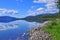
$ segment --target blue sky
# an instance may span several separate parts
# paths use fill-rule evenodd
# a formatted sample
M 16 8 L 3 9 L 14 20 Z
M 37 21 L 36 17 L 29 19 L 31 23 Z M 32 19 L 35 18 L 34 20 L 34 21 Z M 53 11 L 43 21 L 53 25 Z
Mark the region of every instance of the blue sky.
M 55 3 L 56 0 L 0 0 L 0 16 L 8 16 L 19 17 L 32 16 L 45 13 L 57 13 L 58 11 L 57 7 Z

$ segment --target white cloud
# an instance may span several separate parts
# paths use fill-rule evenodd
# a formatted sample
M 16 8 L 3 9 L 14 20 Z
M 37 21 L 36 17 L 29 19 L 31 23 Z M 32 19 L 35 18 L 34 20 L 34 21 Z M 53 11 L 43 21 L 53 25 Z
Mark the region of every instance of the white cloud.
M 27 14 L 28 12 L 28 16 L 35 16 L 36 15 L 36 11 L 28 10 Z
M 57 7 L 56 3 L 49 3 L 45 5 L 47 6 L 45 7 L 50 8 L 56 8 Z
M 34 10 L 29 9 L 28 12 L 28 16 L 34 16 L 40 14 L 53 13 L 58 13 L 59 11 L 57 8 L 57 6 L 55 2 L 58 0 L 33 0 L 33 3 L 37 3 L 35 4 L 39 3 L 37 4 L 45 3 L 45 9 L 44 7 L 40 7 Z M 34 6 L 30 7 L 33 9 L 36 7 Z
M 0 14 L 17 14 L 19 12 L 17 10 L 13 10 L 2 8 L 0 8 Z
M 39 7 L 41 8 L 36 9 L 37 15 L 40 14 L 45 13 L 45 8 L 43 8 Z
M 31 10 L 28 11 L 28 16 L 35 16 L 41 14 L 52 13 L 53 14 L 54 13 L 58 13 L 60 11 L 58 9 L 53 7 L 52 5 L 52 7 L 48 6 L 47 8 L 41 8 L 41 7 L 36 9 L 35 11 Z
M 46 11 L 44 12 L 49 13 L 58 13 L 59 10 L 56 8 L 50 8 L 52 9 L 48 8 L 44 10 Z
M 59 9 L 58 11 L 57 6 L 55 2 L 51 3 L 48 3 L 47 2 L 45 11 L 49 13 L 58 13 Z
M 33 3 L 51 3 L 57 1 L 55 0 L 34 0 Z
M 37 11 L 43 11 L 45 9 L 43 8 L 38 8 Z
M 33 3 L 46 3 L 45 7 L 46 5 L 46 8 L 41 8 L 41 7 L 36 9 L 37 13 L 37 14 L 48 13 L 58 13 L 59 9 L 58 11 L 57 6 L 55 2 L 57 2 L 57 0 L 33 0 Z
M 46 3 L 46 0 L 35 0 L 32 2 L 37 3 Z

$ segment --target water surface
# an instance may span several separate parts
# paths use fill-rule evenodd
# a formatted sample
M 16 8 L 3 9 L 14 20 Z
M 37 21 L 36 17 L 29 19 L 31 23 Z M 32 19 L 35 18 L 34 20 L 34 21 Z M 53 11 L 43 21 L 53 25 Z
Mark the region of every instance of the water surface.
M 0 23 L 0 40 L 28 40 L 29 36 L 29 35 L 28 31 L 39 26 L 40 26 L 41 23 L 33 22 L 29 22 L 22 20 L 17 20 L 12 22 L 6 23 Z

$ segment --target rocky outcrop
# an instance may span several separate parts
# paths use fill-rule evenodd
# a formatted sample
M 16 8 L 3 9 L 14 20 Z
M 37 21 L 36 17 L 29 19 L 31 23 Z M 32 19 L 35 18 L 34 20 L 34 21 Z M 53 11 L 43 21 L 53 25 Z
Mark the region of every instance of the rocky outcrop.
M 49 21 L 44 22 L 40 27 L 39 27 L 31 30 L 30 32 L 30 36 L 29 40 L 51 40 L 51 34 L 47 33 L 44 31 L 44 27 L 49 25 Z

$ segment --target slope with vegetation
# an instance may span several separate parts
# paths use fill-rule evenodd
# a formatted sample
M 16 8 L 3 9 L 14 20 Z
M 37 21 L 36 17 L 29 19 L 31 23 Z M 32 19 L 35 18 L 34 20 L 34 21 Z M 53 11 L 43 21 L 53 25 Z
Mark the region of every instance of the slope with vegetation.
M 52 20 L 50 21 L 50 25 L 46 27 L 45 26 L 45 30 L 44 28 L 45 32 L 47 32 L 51 34 L 52 40 L 60 40 L 60 19 L 55 19 L 57 20 Z
M 59 11 L 58 18 L 55 18 L 55 21 L 54 19 L 52 20 L 51 21 L 49 26 L 45 27 L 44 31 L 45 29 L 45 33 L 46 32 L 50 33 L 52 37 L 52 40 L 60 40 L 60 0 L 58 0 L 58 3 L 57 1 Z

